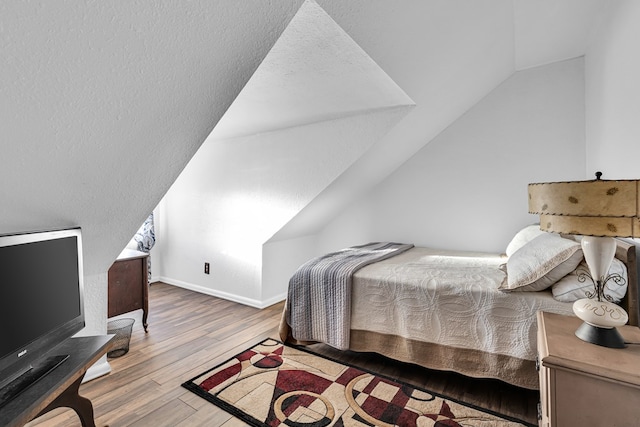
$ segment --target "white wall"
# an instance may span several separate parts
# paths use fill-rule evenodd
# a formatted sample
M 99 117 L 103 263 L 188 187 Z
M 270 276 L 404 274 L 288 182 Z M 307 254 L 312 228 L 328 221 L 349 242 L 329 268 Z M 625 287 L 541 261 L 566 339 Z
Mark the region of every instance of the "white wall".
M 154 247 L 161 280 L 172 284 L 256 306 L 263 306 L 281 297 L 283 289 L 262 288 L 263 244 L 330 183 L 343 172 L 373 143 L 404 115 L 403 109 L 393 108 L 352 117 L 307 125 L 264 134 L 225 140 L 206 141 L 163 199 L 160 211 L 163 227 L 162 236 Z M 203 273 L 204 262 L 210 262 L 210 274 Z
M 106 2 L 55 2 L 34 0 L 0 2 L 0 183 L 0 233 L 81 226 L 83 233 L 87 333 L 106 333 L 107 269 L 159 201 L 252 74 L 299 6 L 300 1 L 269 3 L 258 0 L 238 2 L 212 2 L 207 0 L 154 2 L 142 1 Z
M 603 171 L 603 179 L 640 179 L 640 24 L 640 1 L 620 0 L 613 2 L 606 2 L 601 14 L 599 22 L 591 37 L 591 42 L 586 55 L 586 117 L 587 161 L 585 174 L 588 179 L 593 179 L 595 170 Z
M 414 240 L 416 224 L 424 241 L 447 233 L 448 220 L 474 222 L 456 216 L 461 203 L 451 194 L 439 194 L 435 185 L 423 192 L 424 181 L 412 190 L 426 198 L 451 198 L 450 209 L 432 216 L 445 222 L 436 230 L 421 226 L 429 202 L 419 203 L 415 212 L 401 215 L 398 225 L 387 225 L 397 215 L 383 207 L 379 213 L 362 217 L 356 209 L 379 208 L 376 196 L 365 197 L 357 206 L 343 212 L 355 197 L 362 197 L 438 135 L 448 135 L 446 128 L 513 73 L 515 65 L 529 66 L 579 54 L 594 2 L 585 7 L 582 2 L 571 0 L 547 13 L 552 1 L 533 6 L 527 2 L 507 0 L 481 3 L 467 0 L 441 0 L 408 2 L 401 7 L 392 2 L 363 0 L 344 2 L 319 0 L 320 5 L 416 104 L 416 108 L 362 155 L 345 169 L 333 168 L 333 175 L 322 172 L 320 178 L 308 173 L 312 166 L 280 188 L 267 163 L 278 163 L 279 159 L 257 149 L 264 157 L 259 161 L 247 150 L 230 156 L 227 161 L 214 158 L 213 150 L 206 149 L 206 160 L 195 160 L 199 173 L 186 171 L 163 201 L 169 230 L 159 242 L 156 259 L 162 259 L 162 280 L 225 297 L 234 297 L 258 305 L 283 293 L 291 270 L 299 264 L 296 259 L 317 251 L 315 234 L 340 213 L 340 219 L 322 235 L 320 247 L 357 243 L 378 236 L 406 236 Z M 506 162 L 527 144 L 539 144 L 534 136 L 544 137 L 543 147 L 549 147 L 567 135 L 561 135 L 564 128 L 553 123 L 546 134 L 539 126 L 518 135 L 519 123 L 544 121 L 546 111 L 538 112 L 534 104 L 524 113 L 515 99 L 505 108 L 505 116 L 516 115 L 513 123 L 504 125 L 502 136 L 480 127 L 487 135 L 470 137 L 477 124 L 457 125 L 463 141 L 454 136 L 438 137 L 441 142 L 416 163 L 433 164 L 433 171 L 419 177 L 437 181 L 446 175 L 449 184 L 467 200 L 484 207 L 490 202 L 473 200 L 479 191 L 468 192 L 464 179 L 470 169 L 488 186 L 500 180 L 468 159 L 466 168 L 457 159 L 447 166 L 438 156 L 448 159 L 458 158 L 460 147 L 472 150 L 479 162 L 494 161 L 480 147 L 496 148 Z M 278 131 L 250 138 L 257 148 L 261 139 L 270 145 L 272 137 L 294 148 L 309 135 Z M 495 236 L 492 229 L 500 219 L 493 219 L 486 231 L 478 232 L 475 245 L 490 248 L 498 247 L 505 236 Z M 230 241 L 251 233 L 251 248 L 243 250 L 242 261 L 228 256 Z M 394 192 L 408 188 L 401 182 L 402 189 L 380 187 L 377 197 L 416 205 L 411 192 L 404 199 Z M 245 163 L 265 171 L 265 179 L 239 172 Z M 541 79 L 512 90 L 511 97 L 538 85 L 546 85 L 544 72 Z M 569 89 L 552 87 L 555 96 L 582 83 L 582 77 L 567 83 Z M 500 183 L 512 193 L 526 194 L 526 189 L 511 189 L 515 182 L 505 179 Z M 549 27 L 565 27 L 538 44 L 540 33 L 549 34 Z M 584 170 L 584 144 L 572 160 L 580 163 Z M 212 272 L 208 277 L 202 273 L 202 264 L 210 258 Z M 229 175 L 219 176 L 210 169 L 236 168 Z M 513 209 L 527 221 L 526 202 Z M 561 110 L 571 100 L 562 99 L 547 111 Z M 276 210 L 276 220 L 267 224 L 262 216 Z M 323 125 L 313 131 L 327 134 L 325 141 L 335 142 Z M 504 199 L 501 192 L 487 196 L 498 204 Z M 224 212 L 241 197 L 240 210 Z M 524 173 L 517 167 L 498 165 L 508 172 Z M 495 119 L 486 107 L 479 120 Z M 334 150 L 334 158 L 342 162 L 341 147 Z M 259 98 L 261 105 L 282 106 Z M 257 217 L 247 222 L 248 211 L 256 212 Z M 584 143 L 583 125 L 580 129 L 580 145 Z M 233 140 L 246 145 L 249 138 Z M 542 178 L 540 172 L 526 179 Z M 548 43 L 560 37 L 563 43 Z M 293 136 L 299 141 L 282 141 Z M 308 88 L 313 94 L 313 78 Z M 569 146 L 576 140 L 571 133 Z M 584 104 L 577 110 L 582 116 Z
M 585 157 L 584 116 L 584 60 L 579 58 L 515 73 L 428 144 L 371 192 L 355 201 L 319 233 L 266 242 L 267 232 L 251 229 L 251 222 L 243 216 L 236 229 L 225 212 L 228 197 L 244 192 L 253 193 L 254 208 L 247 206 L 246 215 L 256 215 L 253 222 L 259 223 L 277 201 L 288 200 L 292 211 L 277 218 L 269 230 L 277 231 L 296 209 L 303 207 L 320 189 L 317 184 L 339 171 L 340 166 L 328 175 L 322 150 L 287 143 L 291 135 L 312 135 L 330 152 L 328 141 L 338 144 L 353 143 L 360 131 L 346 135 L 348 126 L 336 133 L 336 123 L 320 123 L 309 127 L 289 129 L 256 139 L 242 139 L 204 146 L 167 195 L 165 202 L 172 207 L 165 213 L 170 235 L 164 235 L 162 277 L 171 284 L 172 278 L 187 277 L 185 282 L 174 282 L 182 286 L 254 305 L 273 302 L 285 295 L 288 279 L 298 266 L 313 256 L 350 245 L 379 240 L 391 240 L 448 248 L 501 252 L 518 229 L 537 220 L 527 213 L 527 183 L 536 181 L 580 179 L 584 171 Z M 227 243 L 242 237 L 253 240 L 252 248 L 258 248 L 251 261 L 243 265 L 229 257 Z M 208 256 L 211 262 L 212 275 L 202 275 L 202 265 Z M 266 151 L 270 152 L 273 167 L 260 162 Z M 289 180 L 305 171 L 302 182 Z M 296 170 L 295 161 L 307 166 Z M 223 233 L 230 226 L 228 239 Z M 312 169 L 314 163 L 325 166 Z M 346 137 L 337 141 L 338 134 Z
M 79 336 L 84 336 L 101 335 L 106 333 L 107 305 L 106 303 L 107 299 L 108 274 L 106 273 L 91 275 L 85 275 L 84 280 L 84 301 L 85 319 L 86 327 L 75 335 Z M 85 382 L 110 372 L 111 368 L 108 362 L 106 354 L 105 354 L 91 366 L 82 381 Z
M 365 1 L 346 2 L 328 1 L 319 3 L 328 13 L 381 69 L 416 103 L 416 107 L 389 132 L 389 120 L 383 116 L 371 117 L 374 107 L 328 122 L 325 114 L 313 121 L 325 120 L 307 128 L 268 132 L 248 138 L 224 141 L 236 154 L 217 152 L 204 147 L 167 195 L 164 202 L 170 230 L 161 256 L 164 268 L 163 280 L 193 289 L 225 297 L 235 294 L 244 302 L 265 303 L 285 291 L 282 276 L 289 275 L 289 269 L 262 268 L 262 261 L 287 258 L 279 252 L 284 246 L 272 243 L 290 239 L 297 242 L 320 229 L 355 196 L 368 191 L 513 72 L 513 3 L 509 0 L 500 0 L 484 6 L 469 0 L 456 1 L 412 2 L 403 7 L 384 1 Z M 304 99 L 323 98 L 324 65 L 308 72 Z M 280 65 L 284 76 L 276 80 L 277 87 L 290 88 L 278 82 L 297 81 L 289 76 L 298 66 L 287 66 L 284 55 L 271 62 L 269 54 L 263 63 Z M 344 62 L 356 65 L 356 73 L 340 73 L 341 77 L 363 79 L 368 76 L 351 57 Z M 269 107 L 295 111 L 299 105 L 266 102 L 255 94 L 250 95 Z M 341 85 L 342 96 L 333 98 L 353 101 L 355 84 Z M 211 275 L 204 275 L 201 268 L 207 257 L 211 260 Z M 228 255 L 239 242 L 246 243 L 238 251 L 242 259 Z M 344 105 L 337 105 L 336 113 L 344 112 Z M 280 39 L 272 51 L 279 52 Z M 246 91 L 256 87 L 249 81 Z M 281 123 L 298 123 L 282 118 Z M 227 171 L 223 176 L 212 169 Z M 228 114 L 236 114 L 233 105 Z M 381 123 L 387 127 L 380 133 Z M 276 98 L 289 100 L 290 96 Z
M 588 42 L 588 36 L 594 19 L 603 3 L 601 0 L 513 0 L 515 29 L 515 64 L 517 70 L 548 64 L 577 57 L 584 55 Z
M 263 300 L 271 302 L 276 301 L 280 301 L 286 297 L 287 287 L 289 280 L 301 263 L 316 256 L 317 255 L 316 248 L 317 244 L 316 240 L 316 236 L 304 236 L 299 238 L 270 242 L 265 243 L 263 247 L 262 272 L 262 284 Z
M 579 58 L 518 72 L 493 91 L 421 150 L 367 196 L 356 201 L 330 224 L 319 236 L 319 253 L 337 249 L 348 245 L 380 240 L 400 241 L 445 248 L 501 252 L 518 229 L 537 220 L 527 213 L 527 184 L 531 182 L 582 178 L 585 163 L 583 58 Z

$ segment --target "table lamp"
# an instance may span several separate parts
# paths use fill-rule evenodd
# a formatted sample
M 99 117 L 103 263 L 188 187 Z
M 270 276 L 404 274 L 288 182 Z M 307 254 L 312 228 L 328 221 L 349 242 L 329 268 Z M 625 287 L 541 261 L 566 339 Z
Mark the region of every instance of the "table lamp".
M 638 216 L 640 199 L 640 180 L 601 180 L 602 173 L 597 171 L 595 180 L 587 181 L 537 183 L 528 184 L 529 200 L 529 213 L 540 214 L 540 230 L 565 234 L 583 235 L 581 244 L 589 272 L 584 274 L 590 278 L 594 285 L 594 291 L 586 293 L 585 298 L 574 301 L 573 312 L 584 322 L 576 331 L 576 336 L 585 341 L 610 348 L 622 348 L 626 346 L 622 337 L 615 327 L 627 324 L 628 316 L 624 309 L 611 301 L 611 297 L 605 293 L 605 286 L 610 280 L 622 285 L 625 281 L 619 274 L 607 274 L 616 252 L 616 243 L 613 237 L 640 237 L 640 220 Z

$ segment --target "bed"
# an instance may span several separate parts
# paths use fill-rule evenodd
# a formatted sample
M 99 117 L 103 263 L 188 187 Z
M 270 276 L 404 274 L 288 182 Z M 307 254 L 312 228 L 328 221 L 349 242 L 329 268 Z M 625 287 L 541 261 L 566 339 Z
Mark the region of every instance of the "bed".
M 572 301 L 584 296 L 585 283 L 580 272 L 586 268 L 579 244 L 574 239 L 542 232 L 534 225 L 520 231 L 510 243 L 505 254 L 496 254 L 443 250 L 391 243 L 401 249 L 385 253 L 378 259 L 358 256 L 354 270 L 334 267 L 335 256 L 344 257 L 345 250 L 319 257 L 301 266 L 291 280 L 280 327 L 281 340 L 299 344 L 324 342 L 336 348 L 364 352 L 375 352 L 401 361 L 413 363 L 433 369 L 454 371 L 471 377 L 495 378 L 523 388 L 536 389 L 540 386 L 535 368 L 536 348 L 536 311 L 573 315 Z M 638 325 L 638 290 L 635 245 L 618 239 L 618 248 L 612 269 L 624 279 L 611 285 L 610 292 L 629 313 L 629 324 Z M 549 262 L 549 246 L 561 245 L 564 249 L 553 252 L 553 262 Z M 368 250 L 374 243 L 353 248 Z M 544 259 L 532 260 L 532 254 Z M 321 274 L 318 266 L 326 267 Z M 348 271 L 340 276 L 340 269 Z

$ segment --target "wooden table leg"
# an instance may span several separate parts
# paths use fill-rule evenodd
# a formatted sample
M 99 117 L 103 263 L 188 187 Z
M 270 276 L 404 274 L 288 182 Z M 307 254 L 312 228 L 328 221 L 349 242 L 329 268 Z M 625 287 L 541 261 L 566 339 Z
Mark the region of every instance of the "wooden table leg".
M 146 308 L 143 309 L 143 314 L 142 321 L 145 333 L 149 332 L 148 331 L 148 324 L 147 320 L 148 316 L 148 309 Z
M 37 415 L 39 416 L 59 407 L 67 407 L 72 409 L 76 412 L 80 419 L 82 427 L 95 427 L 93 407 L 90 400 L 79 395 L 79 388 L 82 382 L 83 376 L 79 378 L 73 383 L 61 394 Z

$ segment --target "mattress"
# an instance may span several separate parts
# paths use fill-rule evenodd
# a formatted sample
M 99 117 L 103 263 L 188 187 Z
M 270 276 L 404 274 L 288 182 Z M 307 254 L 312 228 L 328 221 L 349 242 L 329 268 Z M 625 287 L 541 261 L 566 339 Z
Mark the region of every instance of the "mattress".
M 436 250 L 419 246 L 396 256 L 362 268 L 354 274 L 352 284 L 351 339 L 350 349 L 358 351 L 375 351 L 396 359 L 420 364 L 435 369 L 454 370 L 468 376 L 498 378 L 516 385 L 531 388 L 538 388 L 537 375 L 534 368 L 536 355 L 536 312 L 540 310 L 572 316 L 572 304 L 556 301 L 550 291 L 528 292 L 505 292 L 497 289 L 506 276 L 501 267 L 507 258 L 498 254 Z

